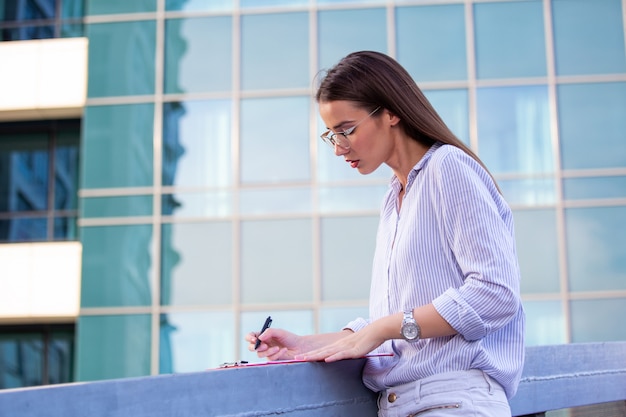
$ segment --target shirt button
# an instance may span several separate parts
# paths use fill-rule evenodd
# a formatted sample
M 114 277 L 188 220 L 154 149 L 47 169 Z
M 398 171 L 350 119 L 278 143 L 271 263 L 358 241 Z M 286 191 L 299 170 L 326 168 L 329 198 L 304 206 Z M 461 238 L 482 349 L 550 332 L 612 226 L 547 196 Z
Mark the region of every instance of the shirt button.
M 397 395 L 394 393 L 390 393 L 388 396 L 388 401 L 391 403 L 395 402 L 397 398 Z

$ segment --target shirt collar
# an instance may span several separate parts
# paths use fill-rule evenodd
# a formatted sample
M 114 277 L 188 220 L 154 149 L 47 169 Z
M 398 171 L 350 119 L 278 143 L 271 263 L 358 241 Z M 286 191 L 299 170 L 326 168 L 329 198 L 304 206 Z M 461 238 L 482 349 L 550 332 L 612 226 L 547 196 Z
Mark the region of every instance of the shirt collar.
M 431 157 L 432 155 L 443 143 L 439 142 L 435 142 L 427 151 L 411 170 L 408 176 L 406 189 L 408 190 L 415 179 L 420 170 L 424 168 L 425 165 Z M 401 184 L 398 178 L 394 175 L 391 180 L 391 185 L 398 193 L 401 188 Z

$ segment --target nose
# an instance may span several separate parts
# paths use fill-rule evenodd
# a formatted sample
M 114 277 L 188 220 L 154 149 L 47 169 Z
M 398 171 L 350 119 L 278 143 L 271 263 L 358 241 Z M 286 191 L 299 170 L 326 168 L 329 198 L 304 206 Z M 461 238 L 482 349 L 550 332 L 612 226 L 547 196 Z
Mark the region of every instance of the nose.
M 346 148 L 339 145 L 335 143 L 334 148 L 334 152 L 336 156 L 340 156 L 345 154 L 349 152 L 349 148 Z

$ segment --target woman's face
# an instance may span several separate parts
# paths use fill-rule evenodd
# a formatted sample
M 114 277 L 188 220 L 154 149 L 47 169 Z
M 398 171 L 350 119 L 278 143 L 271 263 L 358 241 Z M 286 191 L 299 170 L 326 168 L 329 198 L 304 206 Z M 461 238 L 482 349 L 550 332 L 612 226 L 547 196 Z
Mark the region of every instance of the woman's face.
M 380 165 L 388 160 L 392 149 L 392 142 L 389 136 L 388 124 L 385 123 L 386 110 L 381 108 L 370 114 L 367 110 L 357 107 L 354 102 L 346 101 L 319 102 L 319 109 L 320 115 L 326 126 L 330 131 L 335 133 L 341 140 L 346 141 L 340 133 L 357 126 L 347 137 L 349 144 L 349 148 L 334 144 L 334 151 L 337 156 L 342 156 L 347 163 L 362 174 L 369 174 L 376 170 Z

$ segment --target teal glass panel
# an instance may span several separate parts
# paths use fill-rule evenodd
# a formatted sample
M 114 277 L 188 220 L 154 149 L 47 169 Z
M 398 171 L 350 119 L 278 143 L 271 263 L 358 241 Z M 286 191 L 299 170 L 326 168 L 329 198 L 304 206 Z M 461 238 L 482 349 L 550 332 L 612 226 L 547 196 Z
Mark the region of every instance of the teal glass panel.
M 621 0 L 584 0 L 580 1 L 562 0 L 552 0 L 552 10 L 555 50 L 555 58 L 556 74 L 561 75 L 570 75 L 622 73 L 626 72 L 626 59 L 624 43 L 624 31 Z
M 77 229 L 77 216 L 69 216 L 67 217 L 56 217 L 54 220 L 54 240 L 62 241 L 78 240 Z
M 613 298 L 611 299 L 575 300 L 570 303 L 572 322 L 572 343 L 581 343 L 604 342 L 622 341 L 626 340 L 626 322 L 623 317 L 626 317 L 626 298 Z
M 44 335 L 39 333 L 12 333 L 4 334 L 0 333 L 0 355 L 2 367 L 0 365 L 0 389 L 6 389 L 42 385 L 44 384 L 44 354 L 45 350 Z
M 59 329 L 51 332 L 48 341 L 47 357 L 48 371 L 48 384 L 54 384 L 73 382 L 74 378 L 75 347 L 76 343 L 73 325 L 71 330 L 67 330 Z
M 608 82 L 610 83 L 570 84 L 557 86 L 558 111 L 561 141 L 562 167 L 568 169 L 621 168 L 626 166 L 626 148 L 624 140 L 624 132 L 626 132 L 626 82 Z
M 525 179 L 498 180 L 498 184 L 505 199 L 511 205 L 538 206 L 556 204 L 557 199 L 556 194 L 556 180 L 553 178 L 523 178 Z
M 530 346 L 553 345 L 567 343 L 566 330 L 567 326 L 563 311 L 562 303 L 555 300 L 553 301 L 526 301 L 523 303 L 526 316 L 526 324 L 525 345 Z
M 263 359 L 259 359 L 255 352 L 250 352 L 244 338 L 246 334 L 253 332 L 258 333 L 261 329 L 267 317 L 271 315 L 273 322 L 271 327 L 281 328 L 300 335 L 307 335 L 315 333 L 313 312 L 308 310 L 273 310 L 267 311 L 241 312 L 241 331 L 239 337 L 241 342 L 239 355 L 241 360 L 246 360 L 252 363 L 266 361 Z
M 449 128 L 459 139 L 467 145 L 469 145 L 469 105 L 468 90 L 464 89 L 454 89 L 450 90 L 423 90 L 424 94 Z
M 365 50 L 372 50 L 382 52 L 387 52 L 386 10 L 381 8 L 365 9 L 335 10 L 320 11 L 318 17 L 319 57 L 319 67 L 323 69 L 330 68 L 346 55 L 354 51 Z
M 153 267 L 152 262 L 153 234 L 151 225 L 129 225 L 127 226 L 113 226 L 83 227 L 81 231 L 82 253 L 82 270 L 81 307 L 143 306 L 151 305 L 151 272 Z
M 474 4 L 476 64 L 477 78 L 482 79 L 501 78 L 536 77 L 546 75 L 546 54 L 544 34 L 544 20 L 541 0 L 525 1 L 482 3 Z
M 556 213 L 554 209 L 542 209 L 540 210 L 520 210 L 514 211 L 514 215 L 518 258 L 521 272 L 521 290 L 522 294 L 543 293 L 560 293 L 560 280 Z
M 550 131 L 550 118 L 547 87 L 542 85 L 530 86 L 479 88 L 477 92 L 477 113 L 479 148 L 479 156 L 493 174 L 502 173 L 550 173 L 554 171 L 554 161 Z
M 460 80 L 467 79 L 466 41 L 465 36 L 465 16 L 464 5 L 457 5 L 401 7 L 396 8 L 397 43 L 397 54 L 398 60 L 418 82 L 427 81 Z
M 241 189 L 239 201 L 241 215 L 262 215 L 293 214 L 297 213 L 304 214 L 309 214 L 313 212 L 311 189 L 307 187 L 271 189 L 264 188 L 254 189 Z
M 61 17 L 64 19 L 82 19 L 85 14 L 85 0 L 61 0 Z
M 341 331 L 347 323 L 359 317 L 367 319 L 369 316 L 369 311 L 367 306 L 360 307 L 322 307 L 319 314 L 320 318 L 320 333 L 326 333 Z
M 358 185 L 344 186 L 320 187 L 319 192 L 319 211 L 324 214 L 343 212 L 369 212 L 373 211 L 378 212 L 381 206 L 383 198 L 388 190 L 388 183 L 376 185 Z
M 13 217 L 9 219 L 0 219 L 0 243 L 17 242 L 48 241 L 47 224 L 47 218 L 39 217 Z
M 64 23 L 61 25 L 60 38 L 65 38 L 84 37 L 84 24 L 80 23 Z
M 128 105 L 100 106 L 87 106 L 85 110 L 83 143 L 81 159 L 82 188 L 88 188 L 136 187 L 153 185 L 153 104 L 130 104 Z
M 189 93 L 223 91 L 230 91 L 232 83 L 232 17 L 228 16 L 179 19 L 168 19 L 165 23 L 165 58 L 164 93 Z
M 115 217 L 130 216 L 148 216 L 152 215 L 153 197 L 150 195 L 140 195 L 136 196 L 97 197 L 81 198 L 81 217 L 88 218 Z
M 244 9 L 249 8 L 255 8 L 279 6 L 282 7 L 290 7 L 305 6 L 309 4 L 309 0 L 239 0 L 240 7 Z
M 162 182 L 164 186 L 194 187 L 210 187 L 227 186 L 232 184 L 232 168 L 231 111 L 232 105 L 230 100 L 208 100 L 206 101 L 190 101 L 165 103 L 163 109 L 163 143 Z
M 172 216 L 176 218 L 190 218 L 194 217 L 211 218 L 222 218 L 232 215 L 232 200 L 233 202 L 232 192 L 228 191 L 216 191 L 212 192 L 193 192 L 170 194 L 164 194 L 162 197 L 162 214 L 165 216 Z
M 99 23 L 87 25 L 87 35 L 89 43 L 88 66 L 89 70 L 88 85 L 88 97 L 98 97 L 140 95 L 154 94 L 155 88 L 156 25 L 154 21 L 137 21 L 133 22 Z M 127 4 L 135 3 L 123 1 Z M 103 4 L 107 2 L 97 2 Z
M 232 263 L 232 227 L 230 222 L 196 223 L 178 223 L 162 225 L 161 248 L 161 305 L 195 305 L 199 306 L 226 304 L 232 303 L 232 284 L 233 280 Z
M 288 219 L 284 220 L 243 221 L 241 225 L 241 301 L 245 304 L 272 303 L 301 303 L 313 301 L 312 227 L 310 219 Z
M 134 377 L 150 375 L 150 360 L 151 320 L 150 315 L 139 315 L 80 316 L 78 320 L 77 339 L 77 381 L 88 381 Z
M 597 177 L 575 178 L 567 178 L 563 180 L 563 194 L 565 200 L 600 199 L 609 199 L 626 198 L 626 176 L 615 176 L 613 177 Z
M 235 319 L 232 311 L 212 311 L 210 312 L 183 312 L 162 314 L 160 325 L 160 373 L 202 372 L 208 369 L 219 367 L 222 363 L 234 361 L 235 343 Z
M 302 88 L 310 88 L 311 80 L 309 69 L 309 22 L 308 13 L 295 12 L 293 13 L 242 15 L 241 20 L 241 85 L 243 90 Z
M 242 184 L 306 181 L 310 180 L 309 115 L 310 97 L 282 97 L 278 98 L 245 99 L 241 101 L 240 149 L 240 176 Z
M 371 265 L 374 253 L 379 216 L 365 216 L 358 217 L 323 218 L 321 222 L 321 258 L 322 288 L 321 297 L 322 301 L 340 301 L 355 300 L 368 301 L 369 293 L 372 269 Z M 361 260 L 359 263 L 354 260 Z
M 134 0 L 130 1 L 126 0 L 108 0 L 104 1 L 100 0 L 85 0 L 86 2 L 85 7 L 87 11 L 87 15 L 119 14 L 146 12 L 152 12 L 156 11 L 157 0 Z
M 167 11 L 228 11 L 233 9 L 233 0 L 187 0 L 183 1 L 179 0 L 165 0 L 165 6 Z
M 626 289 L 626 224 L 626 206 L 617 206 L 613 207 L 575 208 L 565 209 L 565 219 L 567 242 L 568 268 L 571 291 L 591 291 L 622 290 Z
M 55 182 L 54 189 L 54 204 L 55 210 L 73 210 L 77 209 L 77 196 L 79 176 L 80 132 L 79 128 L 74 129 L 62 130 L 58 132 L 54 153 Z

